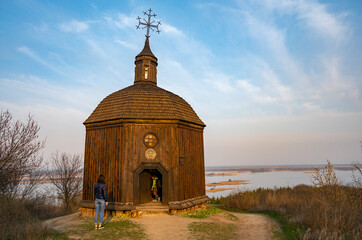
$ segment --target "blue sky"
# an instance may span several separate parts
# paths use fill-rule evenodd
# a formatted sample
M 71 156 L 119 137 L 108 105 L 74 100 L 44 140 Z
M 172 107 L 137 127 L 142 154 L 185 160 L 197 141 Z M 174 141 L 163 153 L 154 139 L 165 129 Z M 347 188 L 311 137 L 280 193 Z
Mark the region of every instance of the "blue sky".
M 47 139 L 45 157 L 57 150 L 83 154 L 85 129 L 82 123 L 90 114 L 101 100 L 109 94 L 132 84 L 134 77 L 134 58 L 143 48 L 145 31 L 136 30 L 137 16 L 142 16 L 142 12 L 152 8 L 161 22 L 161 34 L 151 33 L 150 43 L 152 51 L 158 58 L 158 86 L 174 92 L 188 101 L 207 126 L 205 130 L 205 165 L 320 164 L 327 158 L 334 163 L 350 163 L 361 159 L 362 121 L 361 93 L 362 89 L 362 2 L 358 1 L 274 0 L 196 1 L 38 1 L 30 0 L 0 1 L 0 109 L 11 111 L 16 119 L 25 119 L 29 111 L 41 126 L 41 137 Z

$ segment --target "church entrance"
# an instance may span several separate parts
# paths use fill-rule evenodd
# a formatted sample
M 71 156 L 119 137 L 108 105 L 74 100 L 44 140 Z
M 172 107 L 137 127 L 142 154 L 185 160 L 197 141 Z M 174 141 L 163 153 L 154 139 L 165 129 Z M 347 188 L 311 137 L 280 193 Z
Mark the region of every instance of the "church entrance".
M 162 202 L 163 198 L 162 197 L 162 174 L 156 169 L 144 169 L 140 175 L 139 182 L 140 180 L 139 189 L 139 196 L 140 204 L 151 202 L 158 202 L 158 197 L 160 202 Z M 156 187 L 153 190 L 152 187 Z M 157 188 L 157 191 L 153 191 L 156 190 Z
M 133 174 L 134 180 L 134 205 L 147 203 L 152 202 L 156 202 L 157 196 L 159 197 L 162 204 L 168 204 L 168 172 L 160 163 L 156 162 L 152 162 L 150 163 L 144 162 L 135 170 Z M 154 184 L 154 182 L 157 189 L 156 196 L 151 189 Z

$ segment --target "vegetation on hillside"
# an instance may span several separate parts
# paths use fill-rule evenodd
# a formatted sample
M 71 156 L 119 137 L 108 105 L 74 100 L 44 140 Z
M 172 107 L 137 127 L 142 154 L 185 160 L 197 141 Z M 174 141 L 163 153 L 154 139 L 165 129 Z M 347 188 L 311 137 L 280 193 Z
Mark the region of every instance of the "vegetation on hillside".
M 74 167 L 79 168 L 78 163 L 82 161 L 76 156 L 71 158 L 67 165 L 61 165 L 62 169 L 66 174 L 61 175 L 61 171 L 56 172 L 58 176 L 57 182 L 64 183 L 68 186 L 76 186 L 72 193 L 68 187 L 63 195 L 58 193 L 57 198 L 64 207 L 60 207 L 55 203 L 52 193 L 38 191 L 38 186 L 43 179 L 45 170 L 42 166 L 43 160 L 41 151 L 45 146 L 45 141 L 39 139 L 39 134 L 40 127 L 30 114 L 25 122 L 14 121 L 12 114 L 8 111 L 0 111 L 0 215 L 0 239 L 52 239 L 62 237 L 60 235 L 42 225 L 40 220 L 59 216 L 70 212 L 79 194 L 81 187 L 79 181 L 72 183 L 74 179 L 69 174 Z M 68 155 L 62 153 L 62 157 Z
M 341 185 L 334 172 L 333 167 L 328 160 L 325 168 L 317 171 L 313 177 L 314 186 L 301 185 L 291 188 L 264 189 L 260 188 L 256 190 L 237 193 L 221 199 L 213 199 L 214 202 L 221 202 L 223 207 L 237 209 L 247 211 L 268 212 L 272 211 L 279 215 L 289 223 L 299 226 L 298 233 L 294 235 L 296 238 L 307 239 L 362 239 L 362 189 L 357 183 L 353 186 L 345 186 Z

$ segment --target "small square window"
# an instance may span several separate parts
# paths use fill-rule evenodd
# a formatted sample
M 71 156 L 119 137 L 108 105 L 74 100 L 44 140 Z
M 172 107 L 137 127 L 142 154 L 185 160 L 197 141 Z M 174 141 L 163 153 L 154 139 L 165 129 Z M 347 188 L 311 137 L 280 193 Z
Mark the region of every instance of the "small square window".
M 179 157 L 179 161 L 180 165 L 184 165 L 184 157 Z

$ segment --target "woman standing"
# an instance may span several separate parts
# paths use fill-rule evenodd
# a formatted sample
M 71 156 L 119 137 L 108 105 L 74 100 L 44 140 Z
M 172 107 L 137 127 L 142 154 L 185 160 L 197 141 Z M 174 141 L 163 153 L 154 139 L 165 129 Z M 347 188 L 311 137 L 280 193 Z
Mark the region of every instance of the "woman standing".
M 105 207 L 106 206 L 108 205 L 108 201 L 106 188 L 105 179 L 103 175 L 102 174 L 98 177 L 97 184 L 96 182 L 94 186 L 95 206 L 95 229 L 101 229 L 105 228 L 102 225 Z M 98 216 L 100 213 L 99 220 L 99 225 L 98 222 Z

